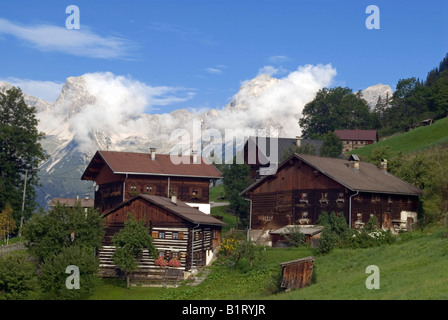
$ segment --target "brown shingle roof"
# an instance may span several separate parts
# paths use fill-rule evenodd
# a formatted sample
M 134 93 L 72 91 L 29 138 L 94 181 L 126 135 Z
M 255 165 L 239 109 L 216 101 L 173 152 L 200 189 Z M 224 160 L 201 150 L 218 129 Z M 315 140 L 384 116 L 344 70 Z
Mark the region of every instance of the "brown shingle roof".
M 80 203 L 81 207 L 86 208 L 93 207 L 94 205 L 94 199 L 86 199 L 82 198 L 78 199 L 74 198 L 53 198 L 50 203 L 49 205 L 52 206 L 56 206 L 58 202 L 62 205 L 66 205 L 70 207 L 74 207 L 78 201 Z
M 99 163 L 106 163 L 115 174 L 132 174 L 151 175 L 174 176 L 182 176 L 208 178 L 222 178 L 221 173 L 205 158 L 197 156 L 201 163 L 193 164 L 192 157 L 188 156 L 184 157 L 185 162 L 189 161 L 189 163 L 183 163 L 175 164 L 172 160 L 170 155 L 160 154 L 156 154 L 155 160 L 151 160 L 151 154 L 147 153 L 122 152 L 110 151 L 97 151 L 81 178 L 83 180 L 93 180 L 96 175 L 95 167 Z M 178 156 L 174 156 L 176 161 Z
M 306 163 L 317 170 L 351 190 L 354 191 L 374 193 L 400 194 L 405 195 L 422 195 L 423 193 L 420 189 L 398 178 L 391 174 L 384 172 L 373 164 L 365 162 L 360 162 L 359 171 L 355 171 L 349 167 L 349 161 L 344 159 L 320 157 L 311 155 L 301 154 L 294 154 L 279 166 L 279 170 L 292 158 L 296 158 Z M 267 176 L 253 184 L 241 193 L 242 195 L 249 191 L 254 189 L 271 176 Z
M 342 140 L 356 140 L 373 141 L 377 141 L 377 130 L 334 130 L 335 134 Z
M 212 225 L 223 226 L 228 225 L 221 221 L 210 215 L 204 213 L 195 208 L 194 208 L 179 200 L 178 199 L 175 205 L 170 198 L 151 195 L 141 194 L 121 204 L 116 208 L 105 215 L 108 215 L 130 202 L 135 200 L 141 198 L 155 205 L 163 208 L 173 213 L 190 222 L 195 224 Z

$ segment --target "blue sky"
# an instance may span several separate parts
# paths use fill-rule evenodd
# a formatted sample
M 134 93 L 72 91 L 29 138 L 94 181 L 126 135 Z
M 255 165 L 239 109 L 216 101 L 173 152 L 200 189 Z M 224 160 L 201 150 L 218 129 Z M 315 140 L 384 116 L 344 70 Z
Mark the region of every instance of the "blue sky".
M 166 94 L 179 98 L 153 112 L 161 113 L 180 108 L 219 108 L 228 103 L 244 81 L 254 78 L 263 70 L 275 70 L 274 77 L 282 78 L 303 65 L 330 64 L 338 71 L 332 86 L 347 86 L 356 91 L 378 83 L 389 84 L 393 89 L 399 79 L 415 76 L 424 79 L 429 70 L 437 66 L 448 51 L 448 1 L 317 0 L 313 1 L 289 0 L 178 0 L 166 0 L 26 1 L 3 1 L 0 13 L 0 80 L 22 84 L 24 91 L 42 98 L 53 99 L 67 77 L 97 72 L 110 72 L 118 76 L 125 76 L 152 87 L 167 87 Z M 77 5 L 80 11 L 80 30 L 67 30 L 65 23 L 69 15 L 65 12 L 68 5 Z M 365 12 L 368 5 L 376 5 L 380 10 L 380 30 L 368 30 L 364 23 L 370 15 Z

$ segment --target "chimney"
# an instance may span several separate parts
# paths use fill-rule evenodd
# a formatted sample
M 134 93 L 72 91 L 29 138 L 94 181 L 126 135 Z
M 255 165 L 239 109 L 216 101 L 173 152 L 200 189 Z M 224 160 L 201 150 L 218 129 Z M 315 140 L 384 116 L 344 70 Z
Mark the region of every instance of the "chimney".
M 156 150 L 156 148 L 150 148 L 151 156 L 151 160 L 155 160 Z
M 385 159 L 381 159 L 381 164 L 380 166 L 381 170 L 385 172 L 386 174 L 387 172 L 387 160 Z
M 89 200 L 89 195 L 87 193 L 85 196 L 85 200 Z
M 300 136 L 296 136 L 296 145 L 297 147 L 301 147 L 301 145 L 302 137 Z
M 193 164 L 197 164 L 198 162 L 197 152 L 196 151 L 192 151 L 193 161 L 192 159 L 193 163 Z
M 349 166 L 353 171 L 358 172 L 360 167 L 360 162 L 359 157 L 355 154 L 354 154 L 350 156 L 348 160 L 349 160 Z
M 171 201 L 172 203 L 177 205 L 177 196 L 174 192 L 171 196 Z

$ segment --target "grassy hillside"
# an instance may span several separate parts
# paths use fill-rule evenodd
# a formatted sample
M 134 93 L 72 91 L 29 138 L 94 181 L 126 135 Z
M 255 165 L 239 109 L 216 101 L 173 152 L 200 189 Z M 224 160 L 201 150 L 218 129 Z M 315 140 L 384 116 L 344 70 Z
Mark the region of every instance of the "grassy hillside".
M 185 285 L 175 288 L 147 288 L 137 287 L 129 289 L 124 288 L 124 282 L 115 280 L 100 280 L 100 285 L 91 299 L 134 299 L 198 300 L 213 299 L 217 300 L 238 299 L 270 299 L 293 300 L 312 299 L 316 300 L 333 299 L 355 300 L 386 299 L 404 300 L 409 299 L 448 299 L 448 245 L 444 230 L 438 228 L 425 231 L 416 231 L 401 235 L 399 241 L 392 245 L 363 249 L 337 249 L 326 255 L 316 255 L 315 263 L 317 282 L 306 288 L 285 292 L 275 293 L 275 286 L 280 276 L 280 263 L 314 254 L 309 247 L 297 248 L 267 248 L 264 253 L 263 260 L 250 269 L 246 265 L 238 269 L 229 267 L 225 264 L 216 263 L 210 267 L 212 273 L 199 285 L 194 287 Z M 380 289 L 367 290 L 365 283 L 368 276 L 365 272 L 368 265 L 377 265 L 380 271 Z
M 436 121 L 433 125 L 423 127 L 419 127 L 411 131 L 396 135 L 371 145 L 349 152 L 364 156 L 368 156 L 372 148 L 380 146 L 390 146 L 393 151 L 396 152 L 402 151 L 404 154 L 425 149 L 437 145 L 444 144 L 448 144 L 448 117 Z

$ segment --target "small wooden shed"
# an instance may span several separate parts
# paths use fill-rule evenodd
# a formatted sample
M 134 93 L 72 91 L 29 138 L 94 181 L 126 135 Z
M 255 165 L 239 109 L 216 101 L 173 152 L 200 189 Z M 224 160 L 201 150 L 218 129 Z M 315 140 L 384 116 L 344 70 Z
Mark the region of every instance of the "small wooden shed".
M 302 288 L 310 285 L 311 283 L 313 271 L 315 257 L 311 256 L 299 259 L 282 263 L 281 262 L 282 272 L 282 278 L 281 287 L 287 290 L 292 289 Z

